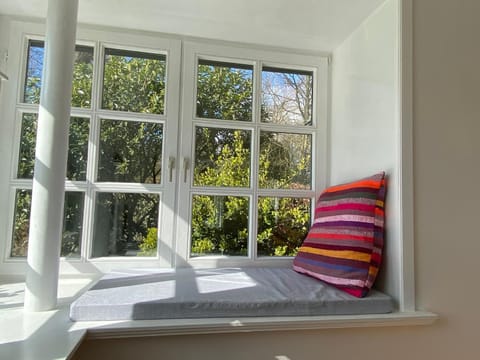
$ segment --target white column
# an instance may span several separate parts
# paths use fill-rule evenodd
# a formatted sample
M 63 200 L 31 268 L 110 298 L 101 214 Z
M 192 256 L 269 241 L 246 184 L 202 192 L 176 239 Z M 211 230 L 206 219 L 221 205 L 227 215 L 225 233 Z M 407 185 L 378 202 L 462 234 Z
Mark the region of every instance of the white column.
M 64 186 L 66 169 L 73 67 L 78 7 L 78 0 L 49 0 L 46 24 L 46 35 L 43 80 L 37 128 L 36 154 L 33 183 L 28 252 L 28 269 L 27 273 L 24 306 L 26 311 L 47 311 L 55 308 L 57 304 L 57 293 L 64 199 Z

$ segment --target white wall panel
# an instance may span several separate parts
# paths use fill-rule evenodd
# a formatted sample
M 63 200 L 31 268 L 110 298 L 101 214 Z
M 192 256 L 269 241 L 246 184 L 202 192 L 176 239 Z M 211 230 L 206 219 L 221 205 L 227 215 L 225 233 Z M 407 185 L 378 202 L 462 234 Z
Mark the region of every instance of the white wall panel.
M 384 170 L 387 174 L 387 186 L 385 260 L 380 281 L 382 289 L 399 299 L 400 294 L 401 233 L 399 177 L 400 161 L 399 151 L 400 147 L 399 100 L 399 71 L 398 50 L 399 46 L 398 7 L 398 0 L 389 0 L 364 21 L 333 53 L 332 76 L 332 97 L 330 129 L 330 183 L 334 184 L 351 181 Z

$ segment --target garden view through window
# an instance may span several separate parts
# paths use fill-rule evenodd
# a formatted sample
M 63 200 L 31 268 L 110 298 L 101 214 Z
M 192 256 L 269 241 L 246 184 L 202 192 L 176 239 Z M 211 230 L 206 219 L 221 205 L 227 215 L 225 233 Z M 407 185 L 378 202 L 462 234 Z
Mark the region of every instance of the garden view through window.
M 256 237 L 257 256 L 294 256 L 310 226 L 311 198 L 302 196 L 302 190 L 312 189 L 312 131 L 301 132 L 301 128 L 312 124 L 313 73 L 299 72 L 274 68 L 264 68 L 262 72 L 261 96 L 254 91 L 254 67 L 250 65 L 198 59 L 196 91 L 195 152 L 191 222 L 191 256 L 226 255 L 249 256 L 248 239 L 252 232 Z M 253 103 L 255 98 L 260 99 L 260 119 L 256 118 Z M 256 223 L 249 227 L 252 210 L 256 212 Z M 276 196 L 262 196 L 262 190 L 266 193 L 277 190 Z M 253 129 L 244 122 L 253 122 L 257 124 Z M 269 123 L 269 127 L 262 127 L 261 123 Z M 256 142 L 256 151 L 252 151 L 252 145 Z M 288 196 L 280 190 L 290 190 Z M 276 127 L 279 131 L 265 131 Z M 290 196 L 298 190 L 298 196 Z
M 135 257 L 160 257 L 161 228 L 173 228 L 173 224 L 162 223 L 164 214 L 175 207 L 174 202 L 166 204 L 169 192 L 187 190 L 190 202 L 177 205 L 188 206 L 189 255 L 193 258 L 216 255 L 242 257 L 278 257 L 295 255 L 309 229 L 315 190 L 313 155 L 315 151 L 314 71 L 278 66 L 263 65 L 260 61 L 229 61 L 198 57 L 195 64 L 194 99 L 184 99 L 182 106 L 195 103 L 191 119 L 181 119 L 183 126 L 192 126 L 191 153 L 191 177 L 175 174 L 182 171 L 180 162 L 172 162 L 171 152 L 177 153 L 167 142 L 171 129 L 168 116 L 167 97 L 179 95 L 169 93 L 167 52 L 153 52 L 109 47 L 78 45 L 75 50 L 69 142 L 64 211 L 64 225 L 61 256 L 74 258 Z M 20 136 L 18 143 L 14 193 L 11 257 L 24 257 L 27 253 L 32 180 L 34 171 L 38 106 L 42 80 L 44 45 L 41 40 L 29 40 L 27 45 L 24 90 L 18 107 Z

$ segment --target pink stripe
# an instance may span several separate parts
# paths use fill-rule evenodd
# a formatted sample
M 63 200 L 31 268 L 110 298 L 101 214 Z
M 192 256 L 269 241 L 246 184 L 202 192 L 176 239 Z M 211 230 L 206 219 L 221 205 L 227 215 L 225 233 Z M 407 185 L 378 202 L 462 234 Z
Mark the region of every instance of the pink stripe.
M 351 215 L 335 215 L 337 216 L 322 217 L 315 219 L 314 223 L 322 223 L 340 221 L 345 221 L 360 222 L 373 224 L 374 222 L 374 218 L 369 216 Z
M 347 199 L 326 200 L 322 199 L 317 202 L 317 207 L 320 206 L 333 206 L 341 204 L 353 204 L 353 203 L 357 204 L 372 205 L 376 205 L 376 199 L 354 198 L 345 198 Z
M 367 211 L 371 211 L 375 209 L 375 205 L 371 205 L 350 203 L 344 203 L 346 204 L 341 204 L 329 206 L 322 206 L 317 208 L 317 211 L 328 211 L 347 210 L 356 210 Z
M 305 269 L 297 266 L 293 265 L 293 269 L 298 272 L 305 273 L 311 276 L 325 281 L 332 284 L 339 285 L 346 285 L 346 286 L 350 285 L 355 286 L 362 287 L 365 285 L 365 281 L 352 279 L 346 279 L 335 277 L 319 274 Z

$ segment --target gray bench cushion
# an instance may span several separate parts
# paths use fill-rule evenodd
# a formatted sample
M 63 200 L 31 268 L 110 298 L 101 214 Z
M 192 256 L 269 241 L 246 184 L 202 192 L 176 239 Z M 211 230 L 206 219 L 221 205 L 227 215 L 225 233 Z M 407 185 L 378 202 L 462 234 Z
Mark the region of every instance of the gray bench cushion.
M 374 290 L 367 297 L 359 299 L 308 276 L 297 273 L 288 268 L 221 268 L 204 270 L 194 269 L 159 270 L 154 271 L 134 270 L 110 273 L 104 276 L 89 290 L 72 303 L 70 310 L 70 316 L 73 321 L 92 320 L 132 320 L 228 317 L 292 316 L 338 315 L 391 313 L 394 308 L 392 298 Z

